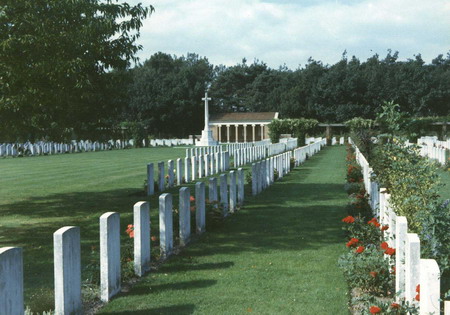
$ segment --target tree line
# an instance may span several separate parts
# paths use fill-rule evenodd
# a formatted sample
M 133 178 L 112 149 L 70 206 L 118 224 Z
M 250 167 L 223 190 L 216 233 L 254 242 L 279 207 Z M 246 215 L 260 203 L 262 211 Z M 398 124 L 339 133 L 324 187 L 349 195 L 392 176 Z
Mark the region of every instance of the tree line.
M 136 43 L 143 20 L 153 12 L 153 8 L 93 0 L 6 0 L 0 6 L 0 141 L 17 141 L 42 139 L 59 140 L 78 138 L 101 140 L 126 133 L 130 136 L 185 137 L 190 134 L 198 134 L 203 128 L 203 104 L 201 99 L 208 88 L 212 98 L 210 112 L 250 111 L 279 111 L 282 118 L 302 118 L 315 119 L 321 122 L 344 122 L 355 117 L 374 119 L 384 101 L 392 101 L 399 104 L 402 111 L 413 117 L 432 116 L 445 116 L 450 114 L 450 52 L 438 56 L 426 64 L 420 54 L 406 61 L 399 61 L 397 52 L 388 51 L 384 58 L 376 54 L 362 62 L 354 56 L 349 58 L 344 51 L 341 59 L 332 66 L 310 58 L 306 64 L 292 70 L 283 65 L 274 70 L 258 59 L 250 63 L 245 59 L 233 66 L 213 65 L 205 58 L 193 53 L 181 57 L 159 52 L 139 64 L 134 54 L 143 48 Z

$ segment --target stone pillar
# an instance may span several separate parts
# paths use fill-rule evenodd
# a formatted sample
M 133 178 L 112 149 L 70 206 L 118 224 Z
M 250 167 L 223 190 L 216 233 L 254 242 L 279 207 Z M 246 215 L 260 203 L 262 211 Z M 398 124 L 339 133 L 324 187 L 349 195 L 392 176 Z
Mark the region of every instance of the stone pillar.
M 179 191 L 179 229 L 180 245 L 185 246 L 189 243 L 190 239 L 191 231 L 190 205 L 190 189 L 187 187 L 182 187 Z
M 231 142 L 230 141 L 230 125 L 226 125 L 227 131 L 227 143 Z
M 191 159 L 192 175 L 192 181 L 195 181 L 197 177 L 198 170 L 197 169 L 197 156 L 193 156 Z
M 218 201 L 217 190 L 217 178 L 215 177 L 211 177 L 213 178 L 209 178 L 209 183 L 208 188 L 209 186 L 208 192 L 208 196 L 209 202 L 216 202 Z
M 240 166 L 240 150 L 237 150 L 234 158 L 234 166 L 235 168 L 239 166 Z
M 273 184 L 275 180 L 274 175 L 274 169 L 275 165 L 274 164 L 275 159 L 276 158 L 272 157 L 270 159 L 270 168 L 269 166 L 270 172 L 270 180 L 271 184 Z
M 416 287 L 420 281 L 420 241 L 417 234 L 407 233 L 406 241 L 405 256 L 405 299 L 411 303 L 415 302 L 414 298 L 416 294 Z
M 202 178 L 204 174 L 204 169 L 203 171 L 204 163 L 204 156 L 202 155 L 201 154 L 198 158 L 198 178 Z
M 240 125 L 236 124 L 235 127 L 235 129 L 236 141 L 234 142 L 238 143 L 239 141 L 238 126 Z
M 219 178 L 220 180 L 220 202 L 222 206 L 223 210 L 223 215 L 225 218 L 228 214 L 228 195 L 227 188 L 228 190 L 227 183 L 227 174 L 221 174 Z
M 2 247 L 0 250 L 0 314 L 24 314 L 23 278 L 23 261 L 22 248 L 14 247 Z
M 237 172 L 237 191 L 238 189 L 237 204 L 241 207 L 244 203 L 245 196 L 244 191 L 245 180 L 244 171 L 242 168 L 239 168 Z
M 184 165 L 185 182 L 188 183 L 191 181 L 191 171 L 192 173 L 191 166 L 191 162 L 190 164 L 191 158 L 185 158 Z
M 225 152 L 224 153 L 225 166 L 224 171 L 226 171 L 230 169 L 230 153 L 227 151 Z
M 176 175 L 177 181 L 177 185 L 180 186 L 183 184 L 183 165 L 182 160 L 183 159 L 179 158 L 177 160 L 177 170 Z
M 209 156 L 210 156 L 210 174 L 213 175 L 215 174 L 215 169 L 216 171 L 215 165 L 216 163 L 214 149 Z
M 440 314 L 440 272 L 439 267 L 437 263 L 434 259 L 420 259 L 420 293 L 421 291 L 420 300 L 420 314 Z
M 100 218 L 100 294 L 102 302 L 107 302 L 115 295 L 120 292 L 121 286 L 121 272 L 120 249 L 120 215 L 116 212 L 106 212 Z
M 264 138 L 264 124 L 260 124 L 261 134 L 261 142 Z
M 396 250 L 395 259 L 396 274 L 395 278 L 396 292 L 396 300 L 399 301 L 405 298 L 405 249 L 407 233 L 407 221 L 406 217 L 401 216 L 397 216 L 396 228 L 395 235 L 395 246 Z
M 216 167 L 215 172 L 216 174 L 220 173 L 221 169 L 220 165 L 221 161 L 220 156 L 221 153 L 217 153 L 213 154 L 215 155 L 215 169 Z
M 173 160 L 169 160 L 168 163 L 168 187 L 170 188 L 174 186 L 174 162 Z
M 55 314 L 82 314 L 81 285 L 80 237 L 80 231 L 79 227 L 69 226 L 58 229 L 53 235 L 54 245 L 54 277 L 55 299 Z
M 204 173 L 205 177 L 211 176 L 210 175 L 210 156 L 211 155 L 208 154 L 204 155 Z
M 262 186 L 261 177 L 262 179 L 261 173 L 262 171 L 261 162 L 257 162 L 256 165 L 256 169 L 257 169 L 256 173 L 257 178 L 256 182 L 257 188 L 257 193 L 259 194 L 262 190 Z
M 153 163 L 149 163 L 148 165 L 147 163 L 147 195 L 149 196 L 154 194 L 154 167 Z
M 229 176 L 230 174 L 229 193 L 229 204 L 230 212 L 234 212 L 237 210 L 236 195 L 236 172 L 234 171 L 230 171 Z
M 158 176 L 159 192 L 163 192 L 165 189 L 165 177 L 164 162 L 158 162 Z
M 159 220 L 160 240 L 160 244 L 161 256 L 165 258 L 169 257 L 172 253 L 173 247 L 173 226 L 172 199 L 172 195 L 168 193 L 165 193 L 159 196 Z
M 253 138 L 252 139 L 254 143 L 256 141 L 255 130 L 255 124 L 252 124 L 252 132 Z
M 150 250 L 150 216 L 149 203 L 140 201 L 136 203 L 133 208 L 134 232 L 134 266 L 135 274 L 139 276 L 143 276 L 146 272 L 150 270 L 151 253 Z
M 254 163 L 252 163 L 252 195 L 254 196 L 258 194 L 257 185 L 258 174 L 257 173 L 257 165 Z
M 195 185 L 195 191 L 196 213 L 196 233 L 199 234 L 205 232 L 205 186 L 204 182 L 197 182 Z

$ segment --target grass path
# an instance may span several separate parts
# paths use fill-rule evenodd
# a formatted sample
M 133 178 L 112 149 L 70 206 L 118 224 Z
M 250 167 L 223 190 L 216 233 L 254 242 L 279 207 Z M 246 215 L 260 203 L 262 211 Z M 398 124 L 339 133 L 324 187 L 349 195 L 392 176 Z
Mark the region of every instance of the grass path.
M 118 297 L 100 310 L 101 314 L 309 314 L 348 314 L 346 293 L 347 289 L 341 272 L 337 267 L 337 258 L 344 250 L 344 237 L 339 220 L 345 216 L 346 195 L 343 189 L 345 170 L 345 147 L 328 147 L 282 180 L 255 197 L 247 197 L 246 206 L 213 230 L 209 231 L 175 257 L 171 258 L 156 271 L 149 274 L 128 293 Z

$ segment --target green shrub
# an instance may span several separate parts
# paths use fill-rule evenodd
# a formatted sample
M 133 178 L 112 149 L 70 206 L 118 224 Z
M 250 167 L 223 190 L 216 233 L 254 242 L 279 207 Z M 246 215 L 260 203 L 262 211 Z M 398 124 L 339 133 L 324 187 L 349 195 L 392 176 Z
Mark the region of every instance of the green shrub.
M 268 125 L 269 129 L 269 136 L 272 143 L 278 143 L 281 134 L 291 134 L 294 138 L 298 138 L 298 146 L 303 146 L 305 143 L 305 136 L 310 133 L 314 133 L 318 125 L 318 120 L 313 119 L 298 118 L 300 119 L 278 119 L 274 120 Z
M 424 257 L 434 259 L 438 262 L 442 274 L 450 271 L 450 207 L 449 209 L 450 200 L 446 200 L 443 204 L 440 205 L 436 203 L 432 206 L 428 212 L 421 212 L 418 217 L 422 227 L 420 235 L 421 243 L 421 252 Z
M 348 195 L 354 194 L 360 192 L 363 187 L 362 183 L 354 182 L 347 182 L 344 186 L 344 190 L 346 191 Z
M 369 129 L 373 128 L 374 124 L 374 121 L 370 119 L 365 119 L 358 117 L 356 117 L 352 119 L 345 122 L 344 124 L 352 131 L 363 129 Z
M 439 177 L 435 166 L 427 159 L 419 156 L 417 146 L 406 146 L 403 140 L 398 140 L 394 138 L 393 141 L 379 146 L 373 164 L 374 169 L 382 186 L 386 187 L 391 196 L 390 203 L 397 215 L 404 216 L 408 219 L 410 229 L 414 232 L 420 232 L 421 228 L 421 222 L 417 220 L 419 213 L 423 212 L 427 213 L 433 210 L 434 204 L 438 198 Z
M 384 258 L 384 251 L 374 245 L 369 247 L 362 247 L 365 249 L 358 254 L 357 249 L 352 249 L 347 253 L 341 256 L 338 262 L 339 266 L 343 271 L 345 278 L 351 288 L 358 288 L 367 293 L 377 296 L 389 296 L 395 291 L 394 287 L 393 278 L 390 274 L 390 268 L 389 261 Z

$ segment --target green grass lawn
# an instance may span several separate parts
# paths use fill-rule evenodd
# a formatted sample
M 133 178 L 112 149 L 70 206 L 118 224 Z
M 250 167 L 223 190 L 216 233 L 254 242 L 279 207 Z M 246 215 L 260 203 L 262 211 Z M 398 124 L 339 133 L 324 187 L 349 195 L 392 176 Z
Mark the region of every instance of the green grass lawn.
M 340 220 L 346 215 L 347 196 L 343 189 L 345 174 L 345 154 L 344 147 L 327 148 L 259 195 L 255 197 L 246 196 L 246 205 L 237 213 L 231 216 L 212 230 L 207 226 L 207 232 L 176 256 L 169 259 L 159 269 L 148 274 L 128 293 L 120 295 L 100 310 L 101 314 L 241 314 L 247 313 L 264 314 L 347 314 L 347 287 L 341 272 L 337 267 L 337 257 L 345 251 L 344 238 Z
M 132 208 L 135 202 L 150 199 L 153 223 L 157 224 L 157 197 L 147 198 L 144 193 L 143 187 L 146 176 L 146 163 L 164 161 L 185 156 L 185 148 L 151 148 L 149 149 L 136 149 L 22 158 L 12 158 L 0 159 L 0 185 L 1 189 L 0 200 L 0 246 L 19 246 L 24 248 L 24 264 L 26 303 L 37 311 L 47 310 L 53 307 L 53 233 L 62 226 L 72 225 L 81 226 L 82 256 L 84 264 L 89 258 L 92 245 L 98 248 L 99 240 L 98 223 L 100 215 L 108 211 L 116 211 L 121 213 L 121 222 L 124 231 L 127 224 L 132 223 Z

